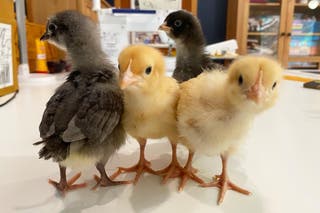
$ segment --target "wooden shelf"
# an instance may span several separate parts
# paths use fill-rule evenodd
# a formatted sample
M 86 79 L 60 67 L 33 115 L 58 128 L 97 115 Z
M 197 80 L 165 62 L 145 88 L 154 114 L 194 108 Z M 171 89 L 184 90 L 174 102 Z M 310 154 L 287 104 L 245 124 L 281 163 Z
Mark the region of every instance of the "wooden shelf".
M 304 3 L 295 3 L 295 6 L 304 7 L 308 7 L 308 4 Z
M 292 36 L 320 36 L 320 32 L 318 33 L 292 33 Z
M 280 3 L 250 3 L 250 6 L 280 6 Z
M 265 35 L 274 36 L 278 35 L 278 33 L 274 32 L 248 32 L 248 35 L 253 35 L 260 36 Z
M 320 56 L 290 56 L 289 59 L 290 62 L 316 62 L 320 63 Z
M 303 32 L 292 28 L 295 15 L 298 12 L 304 15 L 314 14 L 318 14 L 317 11 L 311 11 L 307 10 L 308 6 L 305 2 L 293 0 L 280 0 L 276 1 L 272 0 L 268 1 L 266 0 L 262 1 L 240 0 L 228 0 L 227 28 L 226 39 L 236 39 L 238 44 L 237 54 L 242 55 L 246 55 L 250 52 L 248 46 L 251 39 L 260 40 L 264 39 L 266 40 L 263 46 L 272 47 L 277 53 L 277 60 L 280 61 L 283 67 L 288 67 L 288 62 L 314 62 L 318 64 L 318 68 L 320 69 L 320 52 L 312 51 L 317 55 L 309 56 L 289 55 L 291 48 L 291 40 L 296 38 L 314 39 L 320 37 L 320 32 L 316 31 L 312 32 L 312 31 Z M 279 22 L 276 28 L 274 25 L 272 29 L 265 29 L 265 32 L 258 32 L 253 28 L 249 28 L 249 19 L 254 16 L 257 17 L 267 16 L 269 15 L 275 15 L 279 16 Z M 253 25 L 259 25 L 258 20 Z

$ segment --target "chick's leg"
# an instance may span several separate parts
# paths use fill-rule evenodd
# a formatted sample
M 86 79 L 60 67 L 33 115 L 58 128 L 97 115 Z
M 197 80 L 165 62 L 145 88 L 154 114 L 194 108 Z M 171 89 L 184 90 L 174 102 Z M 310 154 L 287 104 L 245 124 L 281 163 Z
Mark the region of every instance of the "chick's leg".
M 210 183 L 207 183 L 201 184 L 201 186 L 206 187 L 216 187 L 220 188 L 220 190 L 218 198 L 218 204 L 220 204 L 222 203 L 227 190 L 230 189 L 249 196 L 250 192 L 244 189 L 239 187 L 230 181 L 227 172 L 227 164 L 228 156 L 221 155 L 222 165 L 222 173 L 219 175 L 215 176 L 214 181 Z
M 171 142 L 172 150 L 172 160 L 170 164 L 165 168 L 161 170 L 156 171 L 155 174 L 160 175 L 164 175 L 162 182 L 162 184 L 165 184 L 169 179 L 170 178 L 174 178 L 181 177 L 184 171 L 184 167 L 181 166 L 178 161 L 177 154 L 177 144 Z M 192 172 L 195 173 L 198 171 L 192 167 Z
M 94 190 L 100 186 L 103 187 L 115 185 L 125 184 L 129 184 L 132 182 L 130 181 L 114 181 L 109 178 L 106 173 L 105 168 L 105 164 L 100 162 L 96 164 L 96 167 L 100 174 L 100 177 L 96 175 L 94 177 L 97 183 L 92 189 L 93 190 Z
M 176 143 L 171 143 L 172 149 L 172 160 L 170 164 L 166 168 L 156 171 L 155 174 L 160 175 L 164 175 L 162 182 L 164 185 L 168 180 L 170 178 L 172 178 L 180 176 L 181 172 L 183 169 L 183 167 L 181 167 L 178 161 L 176 153 L 177 145 Z
M 194 154 L 195 153 L 189 150 L 189 154 L 187 162 L 185 166 L 182 170 L 180 175 L 179 175 L 181 178 L 180 184 L 178 190 L 181 191 L 182 191 L 188 180 L 191 179 L 196 182 L 200 184 L 202 184 L 205 182 L 195 174 L 198 171 L 192 167 L 192 162 Z
M 69 180 L 67 182 L 66 175 L 66 167 L 59 165 L 60 175 L 60 182 L 52 181 L 54 180 L 49 179 L 49 184 L 53 185 L 60 193 L 64 196 L 66 192 L 72 190 L 80 188 L 86 187 L 86 183 L 78 184 L 73 184 L 81 175 L 81 173 L 79 173 L 74 176 Z
M 111 177 L 112 181 L 114 179 L 122 173 L 129 172 L 136 172 L 136 175 L 133 181 L 133 182 L 135 185 L 138 181 L 140 177 L 143 172 L 148 172 L 153 174 L 157 173 L 153 170 L 152 170 L 150 166 L 152 164 L 147 160 L 145 158 L 145 154 L 144 156 L 146 144 L 146 139 L 138 139 L 140 146 L 140 155 L 139 162 L 134 166 L 127 168 L 120 167 L 117 172 L 114 173 Z

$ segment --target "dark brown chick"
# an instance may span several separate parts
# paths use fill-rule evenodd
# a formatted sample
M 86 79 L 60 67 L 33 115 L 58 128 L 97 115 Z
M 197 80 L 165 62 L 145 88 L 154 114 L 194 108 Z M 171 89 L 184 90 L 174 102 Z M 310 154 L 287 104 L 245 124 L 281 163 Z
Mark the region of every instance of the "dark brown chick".
M 159 29 L 165 31 L 169 37 L 175 41 L 176 45 L 177 54 L 176 63 L 176 67 L 174 71 L 173 76 L 177 81 L 181 83 L 197 76 L 205 70 L 222 70 L 224 69 L 222 65 L 215 63 L 210 59 L 209 55 L 205 53 L 205 47 L 206 43 L 200 23 L 198 19 L 190 13 L 184 10 L 178 10 L 180 11 L 173 12 L 168 15 Z

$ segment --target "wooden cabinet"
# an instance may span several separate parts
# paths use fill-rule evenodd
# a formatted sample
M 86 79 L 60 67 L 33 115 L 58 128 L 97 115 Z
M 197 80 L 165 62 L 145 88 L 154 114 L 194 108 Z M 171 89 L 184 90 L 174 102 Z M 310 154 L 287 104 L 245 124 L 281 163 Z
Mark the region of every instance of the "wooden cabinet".
M 27 20 L 34 23 L 39 24 L 45 24 L 47 20 L 48 17 L 58 12 L 65 10 L 77 10 L 86 15 L 90 17 L 94 20 L 97 21 L 97 16 L 96 12 L 92 11 L 92 0 L 52 0 L 48 1 L 38 0 L 26 0 L 27 16 Z M 104 8 L 109 7 L 110 5 L 104 1 L 101 1 L 101 7 Z
M 189 11 L 195 15 L 197 15 L 198 1 L 199 0 L 182 0 L 182 8 Z M 114 2 L 114 6 L 117 8 L 130 8 L 131 0 L 115 0 Z
M 228 0 L 227 29 L 227 39 L 237 39 L 239 47 L 238 53 L 242 55 L 249 54 L 255 54 L 270 55 L 278 58 L 284 67 L 292 68 L 297 67 L 320 68 L 320 6 L 313 10 L 308 7 L 306 0 Z

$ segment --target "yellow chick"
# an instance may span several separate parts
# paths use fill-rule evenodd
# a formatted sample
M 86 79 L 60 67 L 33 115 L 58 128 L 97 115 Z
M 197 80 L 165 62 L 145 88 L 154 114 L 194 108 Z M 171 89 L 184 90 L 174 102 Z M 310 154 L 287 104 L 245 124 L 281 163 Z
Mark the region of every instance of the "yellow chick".
M 179 87 L 177 82 L 173 78 L 165 76 L 165 63 L 162 54 L 154 48 L 143 45 L 133 45 L 124 49 L 120 54 L 118 58 L 120 74 L 120 83 L 121 87 L 124 91 L 125 108 L 122 120 L 123 125 L 128 134 L 135 138 L 140 144 L 140 159 L 137 165 L 129 168 L 120 168 L 116 173 L 112 175 L 113 179 L 123 172 L 137 172 L 133 183 L 137 182 L 141 174 L 145 171 L 155 174 L 161 174 L 169 172 L 170 168 L 173 170 L 177 167 L 176 152 L 176 143 L 178 139 L 176 124 L 176 109 L 179 92 Z M 153 171 L 150 166 L 150 162 L 145 159 L 144 154 L 146 143 L 148 138 L 153 139 L 157 139 L 167 137 L 172 144 L 173 151 L 172 164 L 167 168 L 158 172 Z
M 204 187 L 208 187 L 215 186 L 220 188 L 218 203 L 222 203 L 227 189 L 231 189 L 247 195 L 251 192 L 237 186 L 229 180 L 227 169 L 227 161 L 230 154 L 235 151 L 250 128 L 250 125 L 256 115 L 274 105 L 278 92 L 279 84 L 282 77 L 282 68 L 278 63 L 271 59 L 263 57 L 251 56 L 246 56 L 234 62 L 229 68 L 227 72 L 206 72 L 195 78 L 181 84 L 180 97 L 177 109 L 178 128 L 180 136 L 181 142 L 187 146 L 191 152 L 195 151 L 209 155 L 213 155 L 220 154 L 222 161 L 222 173 L 216 177 L 214 181 L 210 183 L 200 184 Z M 187 168 L 191 168 L 191 163 L 192 159 L 188 159 Z

